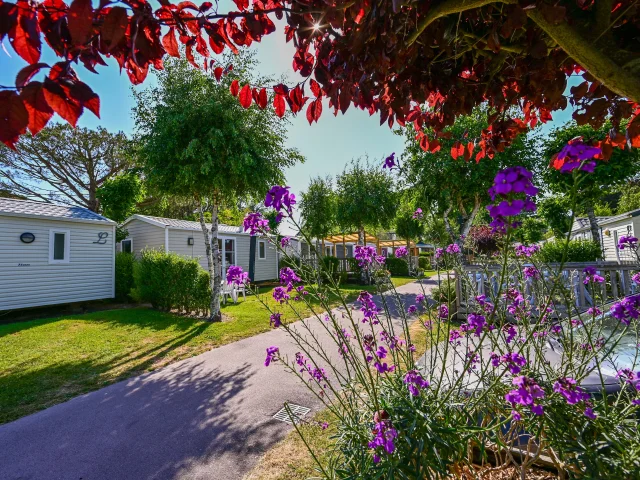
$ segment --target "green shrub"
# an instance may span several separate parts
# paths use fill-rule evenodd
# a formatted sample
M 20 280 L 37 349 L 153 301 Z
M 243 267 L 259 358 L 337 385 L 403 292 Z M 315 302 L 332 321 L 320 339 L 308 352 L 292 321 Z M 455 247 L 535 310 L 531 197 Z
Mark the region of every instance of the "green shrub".
M 603 257 L 599 243 L 588 240 L 570 240 L 568 246 L 566 260 L 568 262 L 589 262 L 599 260 Z M 563 254 L 565 247 L 565 241 L 553 241 L 545 243 L 537 254 L 537 257 L 542 261 L 548 263 L 558 263 L 562 261 Z
M 300 258 L 296 257 L 286 258 L 288 257 L 281 257 L 279 261 L 279 269 L 281 269 L 287 267 L 292 268 L 295 272 L 301 266 L 301 262 Z
M 152 307 L 166 311 L 175 309 L 189 313 L 191 312 L 206 313 L 209 305 L 211 293 L 209 283 L 209 274 L 200 267 L 197 260 L 184 258 L 176 254 L 157 250 L 143 250 L 139 260 L 135 263 L 134 270 L 135 287 L 130 295 L 139 302 L 151 303 Z
M 321 264 L 324 271 L 332 274 L 337 272 L 339 268 L 340 261 L 337 257 L 333 256 L 323 256 L 321 259 Z
M 432 296 L 435 301 L 439 303 L 451 304 L 455 304 L 456 300 L 456 283 L 454 278 L 448 279 L 444 278 L 438 286 L 433 288 L 431 291 Z
M 408 267 L 408 263 L 406 259 L 390 256 L 385 259 L 385 268 L 390 272 L 392 276 L 406 276 L 409 274 Z
M 125 302 L 129 300 L 129 295 L 134 285 L 134 271 L 135 257 L 130 253 L 117 252 L 115 259 L 115 300 L 121 302 Z
M 428 257 L 424 256 L 420 256 L 418 259 L 418 267 L 424 270 L 427 270 L 431 268 L 431 259 Z
M 359 261 L 357 259 L 353 258 L 349 258 L 347 259 L 348 263 L 349 271 L 358 274 L 358 277 L 360 274 L 362 269 L 359 265 Z
M 419 256 L 422 257 L 431 257 L 435 254 L 434 253 L 432 250 L 428 250 L 423 252 L 424 251 L 419 252 Z

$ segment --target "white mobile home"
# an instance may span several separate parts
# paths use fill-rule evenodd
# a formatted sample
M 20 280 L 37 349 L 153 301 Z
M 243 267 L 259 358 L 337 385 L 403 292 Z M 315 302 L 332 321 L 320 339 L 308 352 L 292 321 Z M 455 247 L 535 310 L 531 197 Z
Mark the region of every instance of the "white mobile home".
M 115 233 L 116 223 L 85 208 L 59 205 L 50 203 L 0 198 L 0 311 L 48 305 L 70 303 L 114 297 Z
M 173 219 L 135 214 L 125 221 L 123 226 L 128 232 L 127 238 L 120 243 L 120 250 L 138 255 L 144 248 L 153 248 L 175 253 L 188 258 L 196 258 L 204 269 L 208 270 L 204 238 L 200 222 Z M 267 241 L 244 232 L 241 226 L 221 225 L 219 227 L 219 245 L 223 271 L 230 265 L 238 265 L 248 272 L 250 280 L 259 282 L 278 278 L 278 254 L 276 249 Z
M 629 249 L 619 250 L 617 246 L 619 238 L 624 235 L 630 235 L 637 236 L 640 231 L 640 209 L 636 209 L 619 215 L 606 217 L 597 217 L 597 221 L 605 261 L 636 261 L 635 257 Z M 577 218 L 574 222 L 571 233 L 571 239 L 592 239 L 591 231 L 588 219 L 584 218 Z

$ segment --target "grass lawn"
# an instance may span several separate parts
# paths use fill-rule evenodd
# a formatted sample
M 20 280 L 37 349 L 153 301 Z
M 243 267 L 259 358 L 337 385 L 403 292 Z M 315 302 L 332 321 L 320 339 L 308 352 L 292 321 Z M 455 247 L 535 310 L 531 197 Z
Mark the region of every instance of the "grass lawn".
M 123 379 L 164 366 L 175 361 L 199 354 L 212 348 L 270 330 L 267 312 L 254 296 L 247 296 L 246 301 L 240 300 L 238 304 L 227 303 L 222 312 L 230 321 L 211 323 L 142 308 L 122 309 L 0 325 L 0 423 L 5 423 Z M 341 292 L 352 301 L 363 288 L 374 291 L 374 286 L 345 285 Z M 260 293 L 270 304 L 274 303 L 270 288 L 261 288 Z M 396 287 L 408 283 L 414 279 L 401 277 L 393 280 Z M 310 315 L 309 309 L 303 308 L 301 314 Z

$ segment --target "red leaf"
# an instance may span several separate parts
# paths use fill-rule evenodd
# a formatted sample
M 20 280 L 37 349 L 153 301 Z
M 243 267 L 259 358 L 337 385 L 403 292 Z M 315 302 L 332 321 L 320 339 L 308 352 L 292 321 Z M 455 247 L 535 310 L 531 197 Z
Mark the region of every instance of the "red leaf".
M 249 1 L 247 0 L 233 0 L 239 10 L 242 11 L 247 10 L 249 6 Z
M 239 100 L 242 107 L 246 109 L 250 107 L 252 102 L 252 98 L 251 87 L 247 83 L 241 90 L 239 96 Z
M 214 70 L 214 75 L 217 81 L 221 81 L 220 80 L 224 71 L 222 67 L 216 67 Z
M 465 161 L 469 161 L 470 160 L 475 146 L 473 142 L 469 142 L 464 150 L 464 157 Z
M 315 97 L 320 97 L 321 95 L 321 89 L 318 83 L 313 79 L 311 79 L 310 82 L 310 87 Z
M 57 113 L 70 124 L 75 127 L 78 119 L 82 113 L 83 107 L 76 101 L 69 98 L 62 87 L 50 79 L 45 79 L 44 89 L 43 91 L 47 104 Z
M 454 160 L 463 155 L 465 149 L 463 145 L 458 141 L 457 140 L 451 148 L 451 155 Z
M 434 139 L 429 145 L 429 150 L 431 153 L 435 153 L 441 150 L 441 146 L 440 142 L 436 139 Z
M 40 32 L 35 11 L 27 2 L 18 2 L 19 7 L 18 20 L 9 31 L 9 37 L 14 50 L 26 61 L 31 64 L 39 62 L 40 57 L 41 45 Z
M 93 92 L 89 86 L 82 82 L 78 81 L 70 88 L 69 93 L 70 97 L 74 99 L 93 113 L 100 119 L 100 101 L 98 95 Z
M 29 115 L 21 99 L 15 91 L 5 90 L 0 91 L 0 140 L 10 148 L 15 149 L 15 144 L 18 140 L 20 135 L 26 132 L 29 120 Z
M 230 93 L 235 97 L 239 96 L 238 95 L 239 89 L 239 83 L 237 79 L 233 80 L 230 86 Z
M 128 17 L 126 9 L 117 5 L 116 7 L 111 8 L 104 21 L 101 31 L 101 38 L 106 44 L 108 51 L 112 50 L 124 37 L 128 24 Z
M 265 109 L 267 105 L 268 101 L 267 95 L 266 88 L 262 88 L 259 92 L 257 101 L 256 102 L 261 109 Z
M 31 133 L 35 136 L 45 126 L 53 115 L 53 111 L 48 104 L 45 98 L 42 82 L 31 82 L 22 89 L 20 96 L 28 112 L 29 118 L 28 127 Z
M 364 9 L 365 8 L 360 8 L 354 19 L 354 21 L 356 24 L 360 24 L 366 13 Z
M 186 45 L 185 51 L 185 55 L 189 63 L 194 66 L 194 67 L 199 69 L 199 65 L 196 64 L 192 49 L 193 49 L 193 42 L 191 42 Z
M 275 109 L 275 111 L 278 117 L 282 118 L 284 116 L 286 107 L 284 95 L 278 94 L 277 93 L 274 97 L 273 105 Z
M 312 124 L 315 119 L 315 113 L 314 115 L 315 105 L 315 101 L 314 99 L 309 105 L 306 112 L 306 117 L 310 125 Z
M 629 123 L 627 128 L 626 135 L 630 144 L 634 148 L 640 148 L 640 113 L 638 113 Z
M 30 81 L 32 77 L 38 73 L 40 69 L 49 67 L 49 65 L 45 63 L 38 63 L 30 65 L 20 70 L 17 75 L 15 85 L 19 88 L 24 86 Z
M 172 26 L 162 40 L 162 44 L 165 50 L 170 56 L 174 57 L 179 58 L 180 56 L 178 45 L 175 35 L 175 28 Z
M 76 45 L 82 45 L 87 42 L 93 29 L 93 12 L 91 4 L 91 0 L 73 0 L 70 6 L 67 18 L 67 23 L 69 31 L 73 40 Z

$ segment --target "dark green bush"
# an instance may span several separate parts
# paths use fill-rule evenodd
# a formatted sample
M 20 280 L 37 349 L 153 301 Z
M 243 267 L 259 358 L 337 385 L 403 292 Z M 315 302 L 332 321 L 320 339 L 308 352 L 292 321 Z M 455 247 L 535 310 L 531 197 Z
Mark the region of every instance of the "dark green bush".
M 135 259 L 133 255 L 129 253 L 117 252 L 115 259 L 115 300 L 121 302 L 129 301 L 129 295 L 134 285 L 134 269 Z
M 139 302 L 150 303 L 155 308 L 166 311 L 174 309 L 189 313 L 193 312 L 204 313 L 208 310 L 211 293 L 209 283 L 209 274 L 201 268 L 197 260 L 184 258 L 176 254 L 157 250 L 143 250 L 139 260 L 135 263 L 134 270 L 135 287 L 130 295 Z
M 590 262 L 602 259 L 602 252 L 599 244 L 589 240 L 570 240 L 568 246 L 566 260 L 568 262 Z M 562 261 L 565 245 L 565 241 L 551 241 L 545 243 L 537 254 L 537 257 L 542 261 L 548 263 L 558 263 Z
M 286 258 L 288 257 L 283 257 L 279 259 L 279 269 L 281 269 L 287 267 L 292 268 L 295 272 L 301 266 L 301 262 L 300 258 L 296 257 Z
M 408 267 L 408 263 L 406 259 L 390 256 L 385 259 L 385 265 L 386 269 L 390 272 L 392 276 L 406 276 L 409 274 Z
M 321 264 L 324 271 L 332 274 L 337 272 L 339 268 L 340 261 L 337 257 L 331 256 L 323 256 L 321 259 Z
M 348 263 L 349 271 L 355 273 L 359 275 L 360 274 L 362 269 L 359 265 L 359 261 L 357 259 L 353 258 L 349 258 L 347 259 Z
M 424 256 L 420 256 L 418 259 L 418 267 L 424 270 L 427 270 L 431 268 L 431 259 L 428 257 Z
M 451 279 L 444 278 L 438 286 L 433 288 L 431 291 L 432 296 L 435 301 L 439 303 L 451 304 L 455 304 L 456 298 L 456 286 L 455 279 L 451 278 Z

